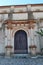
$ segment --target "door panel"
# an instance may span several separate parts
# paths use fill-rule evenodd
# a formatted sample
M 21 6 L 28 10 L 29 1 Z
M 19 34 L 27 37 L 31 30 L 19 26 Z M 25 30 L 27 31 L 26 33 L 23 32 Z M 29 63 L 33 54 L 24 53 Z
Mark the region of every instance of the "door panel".
M 27 53 L 27 35 L 25 31 L 21 30 L 20 30 L 16 32 L 14 38 L 15 36 L 14 41 L 14 53 L 23 53 L 21 54 L 26 53 Z

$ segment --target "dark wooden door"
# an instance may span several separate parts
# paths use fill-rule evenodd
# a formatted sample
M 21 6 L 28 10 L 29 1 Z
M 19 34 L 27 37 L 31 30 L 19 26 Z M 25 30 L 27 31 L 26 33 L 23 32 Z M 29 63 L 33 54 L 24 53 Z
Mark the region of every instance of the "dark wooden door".
M 21 54 L 26 53 L 24 54 L 28 53 L 27 46 L 27 35 L 25 31 L 21 30 L 20 30 L 16 32 L 14 38 L 14 53 Z

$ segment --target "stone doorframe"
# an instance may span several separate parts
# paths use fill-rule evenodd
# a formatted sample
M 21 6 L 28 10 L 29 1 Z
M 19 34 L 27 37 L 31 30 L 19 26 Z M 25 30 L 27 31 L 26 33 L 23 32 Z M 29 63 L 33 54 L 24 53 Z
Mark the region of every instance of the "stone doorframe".
M 14 37 L 15 33 L 19 30 L 24 30 L 26 32 L 27 36 L 27 41 L 28 45 L 27 43 L 28 47 L 28 54 L 30 52 L 29 48 L 30 42 L 30 38 L 29 31 L 28 27 L 24 26 L 26 27 L 20 27 L 16 26 L 18 27 L 13 27 L 13 29 L 11 31 L 11 40 L 8 39 L 9 35 L 9 29 L 5 28 L 5 37 L 6 35 L 5 40 L 5 46 L 9 44 L 10 41 L 13 48 L 12 49 L 12 53 L 14 53 Z
M 30 45 L 28 38 L 29 40 L 28 36 L 29 38 L 29 34 L 28 29 L 20 28 L 18 29 L 13 29 L 13 30 L 12 34 L 13 33 L 12 37 L 13 49 L 12 51 L 14 52 L 14 39 L 15 33 L 19 30 L 24 30 L 26 32 L 27 36 L 27 39 L 28 51 L 29 54 L 29 43 Z

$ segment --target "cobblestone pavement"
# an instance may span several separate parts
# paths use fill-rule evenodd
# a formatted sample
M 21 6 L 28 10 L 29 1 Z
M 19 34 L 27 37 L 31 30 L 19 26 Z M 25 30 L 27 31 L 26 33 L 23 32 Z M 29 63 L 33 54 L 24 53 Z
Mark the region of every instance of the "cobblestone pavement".
M 21 58 L 17 58 L 13 57 L 9 58 L 4 57 L 0 57 L 0 65 L 43 65 L 43 58 L 42 57 L 40 58 L 28 58 L 30 57 L 26 58 L 27 57 Z

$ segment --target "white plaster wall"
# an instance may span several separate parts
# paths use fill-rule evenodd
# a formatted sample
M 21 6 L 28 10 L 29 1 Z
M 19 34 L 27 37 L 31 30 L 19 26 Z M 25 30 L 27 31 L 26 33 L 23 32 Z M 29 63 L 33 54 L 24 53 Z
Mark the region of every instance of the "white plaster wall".
M 28 14 L 26 13 L 21 13 L 19 14 L 13 14 L 13 20 L 24 20 L 28 19 Z
M 39 10 L 43 10 L 43 6 L 32 6 L 31 9 L 33 11 L 35 11 L 39 9 Z
M 43 18 L 43 12 L 34 12 L 33 15 L 35 19 L 37 19 L 40 18 L 38 19 Z
M 11 8 L 0 8 L 0 12 L 5 12 Z
M 13 8 L 14 12 L 21 12 L 19 11 L 23 12 L 21 11 L 27 11 L 26 7 L 15 7 Z M 10 12 L 11 7 L 7 7 L 9 8 L 0 8 L 0 12 Z
M 39 27 L 42 28 L 43 26 L 43 21 L 39 22 Z
M 40 39 L 40 47 L 42 50 L 43 46 L 43 36 L 41 36 Z
M 38 31 L 37 23 L 36 25 L 35 23 L 34 34 L 34 43 L 37 47 L 36 51 L 39 52 L 40 52 L 40 43 L 38 34 L 35 32 Z
M 40 41 L 40 49 L 43 48 L 43 36 L 40 36 L 39 34 L 40 39 L 39 43 Z M 43 19 L 39 24 L 39 32 L 40 30 L 41 28 L 43 31 Z
M 3 18 L 3 15 L 1 13 L 0 15 L 0 20 L 4 19 Z
M 4 20 L 7 20 L 8 18 L 8 14 L 4 14 Z
M 19 7 L 17 8 L 18 7 L 14 8 L 14 12 L 18 12 L 27 11 L 26 7 Z
M 8 14 L 0 14 L 0 20 L 7 20 L 8 18 Z

